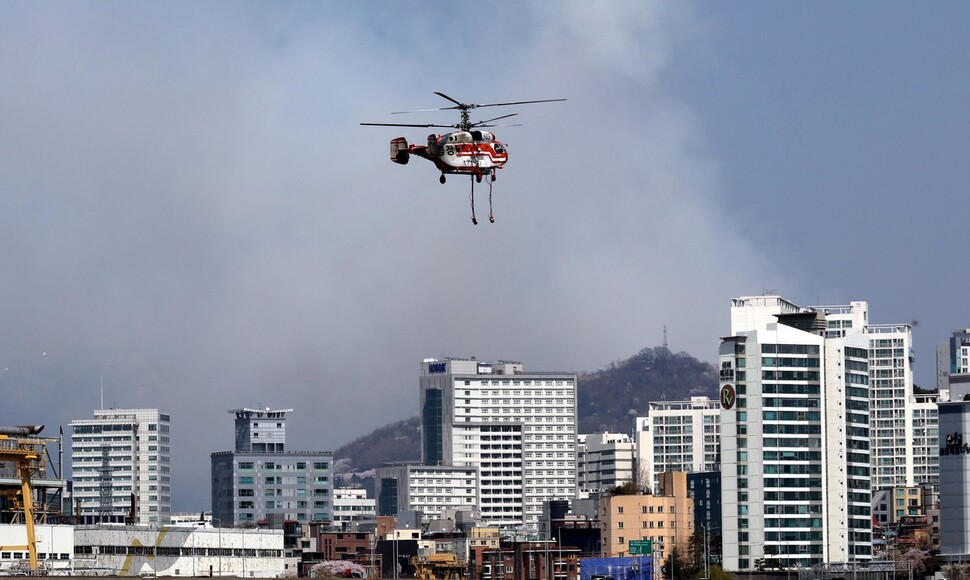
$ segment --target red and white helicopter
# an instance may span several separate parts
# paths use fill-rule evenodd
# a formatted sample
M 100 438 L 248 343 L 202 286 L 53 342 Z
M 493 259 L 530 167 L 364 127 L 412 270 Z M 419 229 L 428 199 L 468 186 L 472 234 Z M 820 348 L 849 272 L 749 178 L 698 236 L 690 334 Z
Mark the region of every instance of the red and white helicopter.
M 432 161 L 441 172 L 439 183 L 446 183 L 446 174 L 463 174 L 471 176 L 471 207 L 473 224 L 477 224 L 474 199 L 474 185 L 481 182 L 484 177 L 489 176 L 489 221 L 494 222 L 492 207 L 492 183 L 497 179 L 497 170 L 502 168 L 508 160 L 508 150 L 490 131 L 481 130 L 486 127 L 519 126 L 518 124 L 496 125 L 490 123 L 518 115 L 513 113 L 477 122 L 471 122 L 469 111 L 478 108 L 565 101 L 567 99 L 551 99 L 481 104 L 470 104 L 462 103 L 440 92 L 434 93 L 455 104 L 455 106 L 390 113 L 396 114 L 459 109 L 461 117 L 460 123 L 452 125 L 431 124 L 361 123 L 366 126 L 375 126 L 437 128 L 452 128 L 458 130 L 438 135 L 433 133 L 427 136 L 426 145 L 409 144 L 403 136 L 390 140 L 390 157 L 393 162 L 405 165 L 413 155 Z

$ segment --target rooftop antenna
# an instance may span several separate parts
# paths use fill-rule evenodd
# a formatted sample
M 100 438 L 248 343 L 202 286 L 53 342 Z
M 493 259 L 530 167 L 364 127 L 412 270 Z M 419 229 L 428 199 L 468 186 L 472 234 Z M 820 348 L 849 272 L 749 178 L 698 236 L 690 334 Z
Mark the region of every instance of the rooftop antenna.
M 102 374 L 100 381 L 100 410 L 104 410 L 103 394 L 103 376 Z
M 664 349 L 668 349 L 667 331 L 667 327 L 665 324 L 663 327 L 663 347 Z

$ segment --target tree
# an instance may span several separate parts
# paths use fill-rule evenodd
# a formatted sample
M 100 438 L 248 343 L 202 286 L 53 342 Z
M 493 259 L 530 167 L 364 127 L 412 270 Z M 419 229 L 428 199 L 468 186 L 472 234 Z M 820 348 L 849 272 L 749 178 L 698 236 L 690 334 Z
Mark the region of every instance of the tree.
M 939 569 L 940 563 L 939 559 L 935 557 L 927 551 L 914 548 L 902 554 L 897 560 L 897 577 L 908 577 L 911 569 L 913 577 L 921 578 L 934 572 Z
M 691 560 L 687 551 L 680 549 L 675 545 L 671 550 L 661 567 L 661 572 L 665 578 L 686 579 L 698 578 L 703 572 L 703 567 L 701 567 Z
M 640 489 L 636 482 L 631 480 L 613 487 L 608 490 L 609 495 L 613 496 L 632 495 L 636 495 L 640 494 Z
M 333 578 L 362 578 L 366 575 L 363 567 L 351 561 L 340 561 L 331 560 L 318 563 L 311 567 L 309 575 L 312 577 Z
M 718 565 L 712 565 L 710 568 L 710 580 L 734 580 L 735 577 L 729 572 L 725 571 Z
M 702 576 L 706 573 L 704 537 L 704 532 L 700 529 L 695 529 L 690 538 L 688 546 L 688 552 L 687 556 L 692 569 L 699 571 Z

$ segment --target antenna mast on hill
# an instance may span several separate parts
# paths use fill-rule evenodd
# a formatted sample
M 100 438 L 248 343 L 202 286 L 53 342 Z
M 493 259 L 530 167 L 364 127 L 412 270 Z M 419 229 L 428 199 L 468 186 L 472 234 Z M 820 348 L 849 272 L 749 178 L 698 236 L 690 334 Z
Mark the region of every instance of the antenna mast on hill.
M 663 347 L 664 349 L 668 349 L 667 331 L 667 327 L 665 324 L 663 327 Z

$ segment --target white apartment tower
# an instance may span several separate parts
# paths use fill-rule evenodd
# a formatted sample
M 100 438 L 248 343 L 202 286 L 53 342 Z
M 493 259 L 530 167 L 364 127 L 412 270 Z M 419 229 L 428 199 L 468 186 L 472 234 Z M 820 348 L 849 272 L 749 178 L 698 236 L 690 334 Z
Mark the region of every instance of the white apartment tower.
M 649 402 L 647 417 L 636 417 L 636 442 L 639 476 L 640 480 L 656 493 L 659 482 L 659 474 L 672 471 L 695 472 L 712 472 L 720 470 L 720 404 L 706 396 L 696 396 L 684 401 L 669 401 Z
M 483 522 L 492 526 L 537 528 L 544 501 L 574 498 L 576 493 L 577 385 L 576 375 L 568 373 L 525 373 L 522 363 L 502 361 L 491 363 L 470 359 L 425 359 L 420 369 L 420 407 L 422 430 L 422 459 L 425 464 L 480 468 L 480 511 Z
M 133 524 L 169 524 L 171 509 L 171 483 L 170 418 L 167 412 L 157 409 L 109 409 L 94 411 L 94 419 L 80 419 L 70 422 L 74 510 L 80 517 L 80 523 L 125 522 L 133 515 Z
M 726 571 L 751 571 L 759 559 L 770 557 L 786 568 L 813 566 L 822 563 L 871 560 L 871 493 L 870 488 L 868 336 L 860 329 L 827 339 L 825 313 L 812 309 L 803 309 L 777 296 L 734 298 L 731 311 L 731 335 L 720 340 L 721 387 L 720 392 L 723 560 Z
M 620 484 L 637 480 L 635 443 L 628 434 L 604 433 L 579 435 L 577 450 L 577 484 L 579 489 L 585 492 L 605 491 Z
M 867 302 L 855 301 L 847 305 L 817 306 L 812 309 L 824 313 L 827 323 L 826 337 L 841 337 L 861 329 L 869 339 L 870 427 L 873 490 L 917 486 L 928 483 L 937 484 L 939 471 L 937 393 L 917 393 L 914 387 L 912 366 L 914 359 L 912 328 L 910 324 L 869 324 Z

